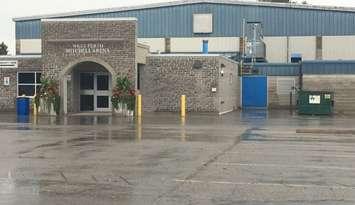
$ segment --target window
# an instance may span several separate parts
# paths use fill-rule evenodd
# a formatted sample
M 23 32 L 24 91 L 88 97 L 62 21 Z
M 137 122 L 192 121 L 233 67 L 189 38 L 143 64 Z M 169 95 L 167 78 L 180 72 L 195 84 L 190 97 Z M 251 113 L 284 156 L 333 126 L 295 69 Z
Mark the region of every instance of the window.
M 233 84 L 233 75 L 234 74 L 230 73 L 229 78 L 229 84 Z
M 39 72 L 19 72 L 18 75 L 18 80 L 17 95 L 19 96 L 23 96 L 23 95 L 32 97 L 36 95 L 40 88 L 40 84 L 41 73 Z
M 97 90 L 109 90 L 109 76 L 107 75 L 97 75 Z
M 97 108 L 109 108 L 109 96 L 97 96 Z
M 206 14 L 193 14 L 193 32 L 196 33 L 212 33 L 213 23 L 213 15 L 209 13 L 204 13 Z
M 93 90 L 94 88 L 94 73 L 80 73 L 80 89 L 83 90 Z

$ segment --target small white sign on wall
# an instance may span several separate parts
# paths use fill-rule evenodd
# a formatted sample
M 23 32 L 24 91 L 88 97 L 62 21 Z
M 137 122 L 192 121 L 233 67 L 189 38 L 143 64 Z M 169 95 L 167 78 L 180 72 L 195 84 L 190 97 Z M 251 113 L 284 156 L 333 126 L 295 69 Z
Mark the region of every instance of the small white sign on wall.
M 325 94 L 324 97 L 326 99 L 331 99 L 331 94 Z
M 10 77 L 4 77 L 4 84 L 5 86 L 9 86 L 10 84 Z
M 309 95 L 309 104 L 320 104 L 321 100 L 321 96 L 319 95 Z
M 4 61 L 0 61 L 0 68 L 18 68 L 18 61 L 16 60 L 8 60 Z

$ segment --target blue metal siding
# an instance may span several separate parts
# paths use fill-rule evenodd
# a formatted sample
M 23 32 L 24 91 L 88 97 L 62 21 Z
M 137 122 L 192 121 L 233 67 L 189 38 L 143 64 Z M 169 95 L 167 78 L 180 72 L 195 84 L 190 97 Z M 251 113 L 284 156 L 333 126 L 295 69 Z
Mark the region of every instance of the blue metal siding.
M 15 26 L 16 30 L 16 39 L 36 39 L 40 38 L 41 34 L 41 21 L 39 20 L 34 20 L 32 21 L 28 21 L 16 22 Z
M 338 75 L 355 74 L 355 61 L 351 60 L 346 61 L 302 61 L 302 70 L 304 75 Z M 286 64 L 278 63 L 258 63 L 253 66 L 260 72 L 258 73 L 262 75 L 273 76 L 295 76 L 299 75 L 299 68 L 300 70 L 299 64 L 285 63 Z
M 208 3 L 193 4 L 136 10 L 76 16 L 72 16 L 69 18 L 78 17 L 99 18 L 118 17 L 134 17 L 138 18 L 139 32 L 138 37 L 185 37 L 202 36 L 193 34 L 193 13 L 213 13 L 213 33 L 204 35 L 207 36 L 219 37 L 228 36 L 242 36 L 242 19 L 244 18 L 248 21 L 262 21 L 263 23 L 265 36 L 287 36 L 346 35 L 355 35 L 355 12 L 318 10 L 294 8 L 285 8 L 245 5 L 214 4 Z M 40 38 L 40 20 L 32 20 L 30 21 L 22 21 L 16 22 L 16 39 L 23 39 Z
M 297 64 L 291 64 L 273 63 L 258 63 L 253 66 L 260 72 L 258 73 L 262 75 L 273 76 L 295 76 L 299 74 L 299 65 Z
M 304 61 L 303 64 L 303 73 L 306 74 L 315 74 L 319 75 L 334 74 L 355 74 L 355 61 Z

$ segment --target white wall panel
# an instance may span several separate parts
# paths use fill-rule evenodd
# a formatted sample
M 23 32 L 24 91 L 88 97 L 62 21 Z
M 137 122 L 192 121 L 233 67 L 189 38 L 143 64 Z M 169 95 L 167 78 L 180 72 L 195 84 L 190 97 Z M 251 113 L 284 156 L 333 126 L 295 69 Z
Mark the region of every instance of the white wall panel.
M 201 52 L 202 50 L 202 44 L 203 38 L 172 38 L 171 41 L 171 52 Z
M 322 55 L 324 60 L 340 60 L 338 59 L 347 60 L 351 60 L 355 59 L 355 36 L 324 36 L 323 39 L 323 51 Z
M 301 53 L 302 55 L 302 59 L 305 60 L 315 60 L 316 58 L 316 37 L 312 36 L 307 36 L 309 37 L 303 36 L 301 37 L 289 37 L 289 62 L 292 53 Z
M 239 51 L 239 41 L 240 43 L 239 37 L 220 37 L 218 38 L 210 38 L 206 39 L 209 40 L 209 51 L 212 52 L 234 52 Z M 202 45 L 201 46 L 202 48 Z
M 209 41 L 208 45 L 209 49 L 209 52 L 234 52 L 239 51 L 239 37 L 215 37 L 211 38 L 171 38 L 171 52 L 202 52 L 202 42 L 203 40 L 207 40 Z
M 41 52 L 41 39 L 21 39 L 20 42 L 20 53 L 23 54 L 40 54 Z
M 150 48 L 150 52 L 154 52 L 155 53 L 159 51 L 161 52 L 165 52 L 165 39 L 163 38 L 139 38 L 138 41 L 138 43 L 141 43 L 149 46 Z
M 283 63 L 287 62 L 287 38 L 285 37 L 264 37 L 264 41 L 266 45 L 266 58 L 268 62 L 275 63 Z

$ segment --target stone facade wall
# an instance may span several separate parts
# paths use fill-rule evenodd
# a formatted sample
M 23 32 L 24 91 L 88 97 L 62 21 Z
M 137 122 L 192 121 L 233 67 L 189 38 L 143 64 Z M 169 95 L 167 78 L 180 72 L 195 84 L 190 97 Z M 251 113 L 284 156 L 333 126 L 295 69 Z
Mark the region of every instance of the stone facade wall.
M 149 56 L 147 59 L 147 64 L 144 68 L 141 74 L 141 91 L 143 98 L 143 105 L 144 111 L 180 111 L 180 95 L 186 95 L 187 99 L 187 111 L 206 112 L 219 112 L 218 99 L 218 92 L 212 92 L 212 88 L 219 90 L 218 85 L 218 78 L 220 66 L 220 56 L 170 56 L 158 55 L 156 56 Z
M 43 66 L 44 74 L 56 77 L 66 68 L 81 59 L 90 61 L 90 59 L 106 63 L 112 67 L 114 74 L 122 73 L 131 75 L 131 81 L 135 82 L 136 70 L 136 34 L 137 20 L 96 20 L 83 19 L 75 21 L 42 21 L 42 40 Z
M 217 91 L 219 96 L 218 105 L 219 103 L 219 113 L 224 113 L 232 111 L 237 109 L 240 105 L 240 83 L 238 73 L 238 64 L 235 62 L 226 58 L 222 57 L 220 59 L 221 70 L 223 70 L 223 77 L 220 73 L 219 78 L 219 84 L 218 86 L 219 90 Z
M 17 91 L 17 70 L 15 69 L 0 69 L 0 96 L 0 110 L 3 111 L 8 111 L 15 110 L 16 106 L 15 101 L 16 103 Z M 10 77 L 10 85 L 5 87 L 4 82 L 4 77 Z
M 93 62 L 102 65 L 112 75 L 112 88 L 117 74 L 127 75 L 132 83 L 132 88 L 136 87 L 136 73 L 137 63 L 136 59 L 137 39 L 137 20 L 132 18 L 118 18 L 116 19 L 58 19 L 42 21 L 42 41 L 43 63 L 43 75 L 52 77 L 58 79 L 60 83 L 61 107 L 62 113 L 66 114 L 72 109 L 68 105 L 68 101 L 75 102 L 71 97 L 68 87 L 71 88 L 71 85 L 67 83 L 67 77 L 76 67 L 79 63 L 86 62 Z M 74 93 L 75 96 L 79 94 Z
M 21 71 L 41 71 L 42 69 L 42 58 L 38 57 L 34 58 L 23 58 L 18 60 L 18 70 Z
M 303 87 L 305 90 L 326 91 L 330 91 L 335 92 L 334 100 L 335 102 L 335 112 L 341 113 L 354 112 L 355 110 L 355 75 L 304 75 L 303 82 Z
M 0 111 L 14 111 L 16 107 L 17 87 L 17 72 L 26 71 L 40 71 L 42 67 L 42 65 L 41 58 L 17 58 L 16 57 L 12 58 L 1 59 L 1 57 L 0 60 L 17 60 L 18 62 L 18 68 L 1 68 L 0 71 Z M 4 77 L 10 77 L 10 85 L 4 85 Z

